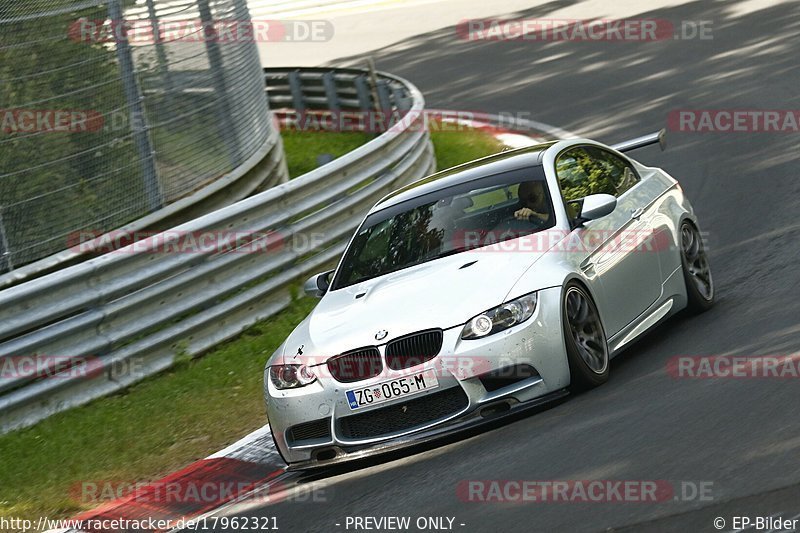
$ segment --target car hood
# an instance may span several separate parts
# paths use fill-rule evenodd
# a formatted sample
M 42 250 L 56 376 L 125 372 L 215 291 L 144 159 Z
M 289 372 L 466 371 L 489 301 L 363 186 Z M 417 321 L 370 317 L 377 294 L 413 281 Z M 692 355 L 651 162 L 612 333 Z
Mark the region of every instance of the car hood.
M 520 277 L 541 257 L 542 253 L 529 251 L 521 252 L 496 251 L 492 248 L 483 248 L 442 258 L 327 293 L 308 317 L 295 329 L 285 343 L 285 362 L 297 361 L 300 351 L 305 364 L 319 364 L 340 353 L 362 347 L 381 344 L 403 335 L 431 328 L 445 329 L 462 324 L 474 316 L 501 303 Z M 375 337 L 379 330 L 387 331 L 386 337 L 378 341 Z

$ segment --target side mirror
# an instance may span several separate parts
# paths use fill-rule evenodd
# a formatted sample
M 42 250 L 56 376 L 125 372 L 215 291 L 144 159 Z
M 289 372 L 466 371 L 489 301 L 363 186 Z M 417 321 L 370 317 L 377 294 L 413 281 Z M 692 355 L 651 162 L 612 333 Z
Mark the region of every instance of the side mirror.
M 334 271 L 333 269 L 322 273 L 315 274 L 304 283 L 304 291 L 307 295 L 320 298 L 326 293 L 330 285 L 330 278 Z
M 659 146 L 661 151 L 665 151 L 667 145 L 666 144 L 666 134 L 667 132 L 665 128 L 662 128 L 658 133 L 658 140 Z
M 578 216 L 578 222 L 583 222 L 593 220 L 604 217 L 613 212 L 617 204 L 617 198 L 609 194 L 593 194 L 578 200 L 580 206 L 580 210 Z

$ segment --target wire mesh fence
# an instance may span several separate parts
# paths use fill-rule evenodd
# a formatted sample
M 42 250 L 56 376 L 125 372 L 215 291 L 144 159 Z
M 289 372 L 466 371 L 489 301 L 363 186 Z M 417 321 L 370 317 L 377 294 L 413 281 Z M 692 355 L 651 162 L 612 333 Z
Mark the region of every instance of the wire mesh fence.
M 264 143 L 272 126 L 255 42 L 239 30 L 250 22 L 246 0 L 28 0 L 0 3 L 0 272 L 11 270 L 69 247 L 81 232 L 107 232 L 194 192 L 240 165 Z

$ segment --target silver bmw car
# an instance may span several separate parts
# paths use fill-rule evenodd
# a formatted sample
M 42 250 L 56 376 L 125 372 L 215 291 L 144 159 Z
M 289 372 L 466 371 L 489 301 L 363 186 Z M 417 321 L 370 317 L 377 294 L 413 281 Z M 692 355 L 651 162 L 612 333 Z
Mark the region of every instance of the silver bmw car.
M 563 140 L 500 153 L 431 175 L 385 197 L 371 209 L 351 239 L 336 269 L 316 275 L 306 282 L 305 291 L 322 299 L 304 322 L 300 323 L 267 362 L 264 382 L 268 416 L 275 443 L 284 460 L 294 467 L 318 466 L 420 442 L 604 383 L 609 377 L 609 360 L 660 322 L 684 308 L 697 313 L 714 305 L 714 286 L 697 219 L 678 182 L 661 169 L 644 165 L 624 155 L 629 150 L 663 141 L 663 131 L 611 147 L 586 139 Z

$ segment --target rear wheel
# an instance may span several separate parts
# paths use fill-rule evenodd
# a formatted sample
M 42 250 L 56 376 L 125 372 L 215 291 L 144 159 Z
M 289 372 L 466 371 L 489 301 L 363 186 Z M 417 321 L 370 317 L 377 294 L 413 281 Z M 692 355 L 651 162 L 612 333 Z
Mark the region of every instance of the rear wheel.
M 686 286 L 688 302 L 687 309 L 690 313 L 699 313 L 707 310 L 713 306 L 715 293 L 713 281 L 708 260 L 700 233 L 695 226 L 688 221 L 684 221 L 681 226 L 681 258 L 683 274 Z
M 607 381 L 609 376 L 609 358 L 607 342 L 597 308 L 588 292 L 579 283 L 571 282 L 565 286 L 562 303 L 562 319 L 566 350 L 570 370 L 571 380 L 570 389 L 577 391 L 595 387 Z

